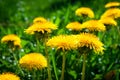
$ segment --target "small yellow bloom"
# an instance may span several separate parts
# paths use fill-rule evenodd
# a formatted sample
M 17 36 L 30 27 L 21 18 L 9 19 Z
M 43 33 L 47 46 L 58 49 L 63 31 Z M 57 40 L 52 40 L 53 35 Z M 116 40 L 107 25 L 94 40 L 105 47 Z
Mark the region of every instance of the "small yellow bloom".
M 106 4 L 105 7 L 106 8 L 108 8 L 120 6 L 120 2 L 110 2 Z
M 20 45 L 21 41 L 20 39 L 17 35 L 13 34 L 10 34 L 5 36 L 1 39 L 2 44 L 3 43 L 7 43 L 12 42 L 14 46 L 16 46 L 21 47 L 21 43 Z
M 50 33 L 51 33 L 51 30 L 53 30 L 57 29 L 57 26 L 55 24 L 48 22 L 44 22 L 42 23 L 35 23 L 32 25 L 27 29 L 24 31 L 28 34 L 34 34 L 36 32 L 41 32 L 43 35 L 45 32 Z
M 101 17 L 101 20 L 103 18 L 110 17 L 114 19 L 116 18 L 120 18 L 120 9 L 118 8 L 111 8 L 106 11 L 104 13 Z
M 10 34 L 5 36 L 1 39 L 1 42 L 3 42 L 14 41 L 12 42 L 16 41 L 20 42 L 20 38 L 16 35 L 14 34 Z
M 4 73 L 0 74 L 0 80 L 20 80 L 20 78 L 16 75 L 12 73 L 8 72 L 6 73 Z
M 47 67 L 47 60 L 46 59 L 42 54 L 38 53 L 31 53 L 27 54 L 24 56 L 19 60 L 19 64 L 22 65 L 20 66 L 29 70 L 35 69 L 36 70 L 41 69 Z
M 46 22 L 48 21 L 44 18 L 42 17 L 38 17 L 34 19 L 33 22 L 33 23 L 40 22 Z
M 90 18 L 94 18 L 94 13 L 90 8 L 86 7 L 80 7 L 82 8 L 78 8 L 75 12 L 76 15 L 79 16 L 85 16 L 83 15 L 90 17 Z
M 103 47 L 103 43 L 99 41 L 99 37 L 98 39 L 95 35 L 88 33 L 81 33 L 80 35 L 76 35 L 79 37 L 77 37 L 79 44 L 78 42 L 78 46 L 79 48 L 83 47 L 87 47 L 89 49 L 93 49 L 96 53 L 103 52 L 104 48 Z
M 112 18 L 107 17 L 107 18 L 100 19 L 99 21 L 105 25 L 110 25 L 117 26 L 117 22 Z
M 77 48 L 77 44 L 76 46 L 77 42 L 78 41 L 74 39 L 76 39 L 75 36 L 76 35 L 58 35 L 60 36 L 55 36 L 49 40 L 48 39 L 47 46 L 51 46 L 50 47 L 64 50 L 68 50 Z
M 77 22 L 72 22 L 68 24 L 67 24 L 66 28 L 71 29 L 69 30 L 74 30 L 78 31 L 82 29 L 81 23 Z
M 106 28 L 105 28 L 104 24 L 103 24 L 97 20 L 91 20 L 84 22 L 82 25 L 82 27 L 89 30 L 90 31 L 105 31 Z

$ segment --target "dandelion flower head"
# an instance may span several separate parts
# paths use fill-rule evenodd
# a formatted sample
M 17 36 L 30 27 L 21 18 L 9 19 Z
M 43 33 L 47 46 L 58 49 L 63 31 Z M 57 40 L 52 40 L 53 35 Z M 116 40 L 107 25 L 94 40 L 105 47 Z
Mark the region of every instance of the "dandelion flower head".
M 47 22 L 47 20 L 43 17 L 38 17 L 34 19 L 33 22 L 33 23 L 40 22 Z
M 32 25 L 27 29 L 24 31 L 28 34 L 35 34 L 35 32 L 41 32 L 42 34 L 46 33 L 44 32 L 51 33 L 51 31 L 57 29 L 57 26 L 54 24 L 50 22 L 46 22 L 42 23 L 36 23 Z
M 75 35 L 60 35 L 56 36 L 52 37 L 54 38 L 49 39 L 47 43 L 46 42 L 47 46 L 51 46 L 50 47 L 64 50 L 68 50 L 77 48 L 76 43 L 77 45 L 77 39 L 76 41 Z
M 78 45 L 79 48 L 83 47 L 87 47 L 88 49 L 92 49 L 93 50 L 97 53 L 101 52 L 102 53 L 104 49 L 103 47 L 103 43 L 101 41 L 100 43 L 99 37 L 98 39 L 95 35 L 88 33 L 83 33 L 79 34 L 77 38 L 78 38 L 79 41 L 77 42 L 79 42 Z
M 37 70 L 47 67 L 47 60 L 46 59 L 42 54 L 38 53 L 31 53 L 27 54 L 24 56 L 19 60 L 19 64 L 22 65 L 20 66 L 29 70 L 33 70 L 33 69 Z
M 78 31 L 82 29 L 81 23 L 77 22 L 72 22 L 68 24 L 67 24 L 66 28 L 71 29 L 69 30 L 74 30 Z
M 82 27 L 89 30 L 90 31 L 105 31 L 105 27 L 103 23 L 102 23 L 97 20 L 91 20 L 84 22 L 82 25 Z
M 120 2 L 110 2 L 106 4 L 105 7 L 106 8 L 108 8 L 120 6 Z
M 18 46 L 21 47 L 21 43 L 20 45 L 21 41 L 20 39 L 17 35 L 13 34 L 9 34 L 9 35 L 4 36 L 1 40 L 2 43 L 6 43 L 13 42 L 14 46 Z
M 90 17 L 90 18 L 94 18 L 94 13 L 90 8 L 86 7 L 80 7 L 82 8 L 78 8 L 75 12 L 76 15 L 79 16 L 85 16 L 83 15 Z
M 20 38 L 16 35 L 14 34 L 10 34 L 5 36 L 1 39 L 1 42 L 6 42 L 11 41 L 15 42 L 16 41 L 20 42 Z
M 16 75 L 12 73 L 8 72 L 6 73 L 4 73 L 0 74 L 0 80 L 20 80 L 20 78 Z
M 101 17 L 102 18 L 110 17 L 114 19 L 119 18 L 120 18 L 120 9 L 118 8 L 111 8 L 107 10 L 106 10 Z
M 117 26 L 117 22 L 112 18 L 107 17 L 99 20 L 99 21 L 105 25 L 108 25 Z

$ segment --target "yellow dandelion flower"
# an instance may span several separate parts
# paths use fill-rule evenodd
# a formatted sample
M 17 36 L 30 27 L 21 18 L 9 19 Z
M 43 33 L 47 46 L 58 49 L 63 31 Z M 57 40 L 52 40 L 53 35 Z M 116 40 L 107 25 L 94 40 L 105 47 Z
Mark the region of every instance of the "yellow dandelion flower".
M 105 27 L 104 24 L 103 24 L 97 20 L 91 20 L 84 22 L 82 25 L 82 27 L 89 30 L 90 31 L 105 31 Z
M 85 16 L 83 15 L 90 17 L 90 18 L 94 18 L 94 13 L 90 8 L 86 7 L 80 7 L 82 8 L 78 8 L 75 12 L 76 15 L 79 16 Z
M 46 22 L 48 21 L 44 18 L 42 17 L 38 17 L 34 19 L 33 22 L 33 23 L 40 22 Z
M 72 22 L 68 24 L 67 24 L 66 28 L 71 29 L 69 30 L 74 30 L 78 31 L 82 29 L 81 24 L 82 23 L 76 22 Z
M 46 59 L 42 54 L 38 53 L 31 53 L 27 54 L 24 56 L 19 60 L 19 64 L 22 65 L 20 66 L 29 70 L 36 69 L 36 70 L 41 69 L 47 67 L 47 60 Z
M 4 36 L 1 40 L 2 43 L 6 43 L 13 42 L 14 47 L 15 46 L 18 46 L 20 49 L 21 45 L 21 43 L 20 45 L 21 41 L 20 39 L 17 35 L 13 34 L 9 34 L 9 35 Z
M 57 26 L 54 24 L 50 22 L 46 22 L 42 23 L 35 23 L 27 29 L 24 31 L 28 34 L 34 34 L 36 32 L 41 32 L 43 35 L 45 32 L 50 33 L 51 33 L 51 30 L 53 30 L 57 29 Z
M 68 50 L 77 48 L 77 44 L 76 46 L 77 42 L 78 41 L 74 39 L 76 39 L 75 36 L 76 35 L 61 35 L 57 36 L 52 37 L 54 38 L 49 39 L 47 43 L 46 42 L 47 46 L 51 46 L 50 47 L 64 50 Z
M 103 18 L 110 17 L 114 19 L 116 18 L 120 18 L 120 9 L 118 8 L 111 8 L 106 11 L 104 13 L 101 17 L 101 20 Z
M 107 17 L 107 18 L 100 19 L 99 21 L 105 25 L 110 25 L 117 26 L 117 22 L 112 18 Z
M 96 53 L 103 52 L 104 48 L 103 47 L 103 43 L 99 41 L 99 40 L 95 35 L 88 33 L 82 33 L 79 35 L 78 35 L 77 39 L 78 37 L 78 43 L 79 41 L 78 45 L 79 49 L 81 47 L 88 47 L 89 49 L 93 49 Z
M 20 80 L 20 78 L 16 75 L 12 73 L 8 72 L 6 73 L 4 73 L 0 74 L 0 80 Z
M 106 4 L 105 7 L 106 8 L 108 8 L 120 6 L 120 2 L 110 2 Z
M 1 42 L 5 42 L 14 41 L 12 42 L 16 41 L 21 42 L 20 38 L 16 35 L 14 34 L 10 34 L 5 36 L 1 39 Z

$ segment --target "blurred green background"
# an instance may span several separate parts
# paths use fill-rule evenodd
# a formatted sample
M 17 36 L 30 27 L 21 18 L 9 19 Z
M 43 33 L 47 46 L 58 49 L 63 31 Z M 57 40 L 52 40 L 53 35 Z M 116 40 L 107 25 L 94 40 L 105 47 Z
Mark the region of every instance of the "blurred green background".
M 13 20 L 12 18 L 15 17 L 13 18 L 17 17 L 19 19 L 24 20 L 33 18 L 37 16 L 40 16 L 51 17 L 49 16 L 59 10 L 62 10 L 64 8 L 68 8 L 68 6 L 73 6 L 73 8 L 77 8 L 81 6 L 85 6 L 88 7 L 88 6 L 95 9 L 96 10 L 95 13 L 99 8 L 99 10 L 103 8 L 105 3 L 110 2 L 108 1 L 113 1 L 111 0 L 88 0 L 90 1 L 86 0 L 33 0 L 35 1 L 31 0 L 10 0 L 12 1 L 8 0 L 0 0 L 0 21 L 2 25 L 2 21 L 4 23 L 11 21 L 9 20 Z M 118 1 L 120 0 L 116 0 Z M 57 15 L 56 13 L 55 15 Z M 17 19 L 13 19 L 15 20 Z

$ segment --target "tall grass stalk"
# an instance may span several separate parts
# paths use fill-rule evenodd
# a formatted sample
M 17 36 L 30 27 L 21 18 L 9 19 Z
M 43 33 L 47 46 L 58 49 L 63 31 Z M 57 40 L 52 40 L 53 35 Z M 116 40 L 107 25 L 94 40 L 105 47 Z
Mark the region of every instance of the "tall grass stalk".
M 47 63 L 48 69 L 47 67 L 48 71 L 48 80 L 51 80 L 51 74 L 50 65 L 50 61 L 48 52 L 47 48 L 48 50 L 46 43 L 48 39 L 48 35 L 46 34 L 44 38 L 44 40 L 45 52 L 47 59 Z
M 57 80 L 58 80 L 58 78 L 56 66 L 55 59 L 53 55 L 52 54 L 52 59 L 54 71 L 56 79 Z
M 19 64 L 16 56 L 13 50 L 12 49 L 12 54 L 16 64 L 18 68 L 18 69 L 22 75 L 23 77 L 24 75 L 24 73 L 21 68 Z
M 59 80 L 64 80 L 64 77 L 65 67 L 66 55 L 66 54 L 63 50 L 63 59 L 62 66 L 62 70 L 61 79 Z
M 84 54 L 83 55 L 83 62 L 82 71 L 82 75 L 81 80 L 85 80 L 85 73 L 86 61 L 86 56 L 88 55 Z
M 39 49 L 40 43 L 38 38 L 36 38 L 36 43 L 37 41 L 36 48 L 37 52 L 41 51 Z

